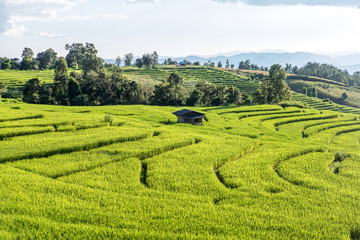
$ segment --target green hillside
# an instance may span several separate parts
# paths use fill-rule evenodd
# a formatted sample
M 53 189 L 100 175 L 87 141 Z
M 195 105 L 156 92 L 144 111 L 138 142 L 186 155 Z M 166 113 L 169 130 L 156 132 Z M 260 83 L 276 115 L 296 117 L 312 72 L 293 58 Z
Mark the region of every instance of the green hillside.
M 16 70 L 0 70 L 0 82 L 5 83 L 8 88 L 9 95 L 11 92 L 11 96 L 15 98 L 20 98 L 22 95 L 22 90 L 24 86 L 26 81 L 30 79 L 37 78 L 39 79 L 41 83 L 53 83 L 54 79 L 54 70 L 46 70 L 42 71 L 28 70 L 24 71 Z
M 217 84 L 223 84 L 227 86 L 236 86 L 241 90 L 250 93 L 259 88 L 260 84 L 249 81 L 248 77 L 234 74 L 217 68 L 199 67 L 170 67 L 148 68 L 143 68 L 139 69 L 134 67 L 125 68 L 124 66 L 123 71 L 124 75 L 130 79 L 137 82 L 143 86 L 153 88 L 155 84 L 159 84 L 162 81 L 167 79 L 172 72 L 176 72 L 180 74 L 184 81 L 183 86 L 188 92 L 192 91 L 200 80 L 210 81 L 209 82 Z M 0 70 L 0 81 L 5 83 L 8 87 L 10 92 L 16 92 L 12 95 L 16 97 L 20 97 L 23 86 L 26 81 L 33 78 L 38 78 L 43 83 L 52 83 L 54 78 L 54 70 L 34 71 L 3 70 L 2 70 Z
M 291 99 L 297 101 L 303 102 L 304 103 L 308 106 L 314 108 L 318 110 L 329 110 L 341 112 L 348 113 L 360 114 L 360 109 L 337 104 L 330 101 L 325 101 L 318 98 L 311 97 L 305 96 L 307 95 L 297 93 L 293 93 Z
M 242 107 L 193 108 L 207 115 L 204 127 L 176 123 L 176 117 L 170 113 L 180 109 L 175 107 L 130 106 L 74 107 L 35 105 L 14 103 L 4 99 L 0 105 L 0 181 L 1 185 L 0 218 L 0 239 L 265 239 L 357 239 L 360 235 L 360 205 L 359 201 L 360 171 L 359 139 L 360 123 L 357 115 L 323 110 L 291 108 L 265 105 Z
M 184 81 L 183 85 L 188 92 L 194 89 L 199 80 L 204 80 L 216 84 L 223 84 L 227 86 L 236 86 L 241 90 L 245 92 L 250 93 L 254 91 L 261 86 L 257 83 L 251 82 L 248 77 L 231 73 L 218 68 L 202 67 L 197 67 L 194 66 L 190 67 L 163 67 L 146 69 L 128 68 L 124 68 L 124 73 L 129 79 L 140 82 L 150 85 L 154 85 L 162 80 L 166 80 L 166 79 L 172 72 L 176 72 L 180 74 Z

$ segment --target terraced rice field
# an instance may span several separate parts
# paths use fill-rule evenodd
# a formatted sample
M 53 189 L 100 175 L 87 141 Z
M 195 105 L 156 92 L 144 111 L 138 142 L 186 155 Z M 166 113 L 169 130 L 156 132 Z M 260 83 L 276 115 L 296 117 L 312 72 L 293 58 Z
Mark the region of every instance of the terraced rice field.
M 222 84 L 228 86 L 235 86 L 244 92 L 251 93 L 261 86 L 257 83 L 250 82 L 248 78 L 219 69 L 215 68 L 201 67 L 161 67 L 163 68 L 148 69 L 124 68 L 124 74 L 131 79 L 137 80 L 133 76 L 146 76 L 156 82 L 164 80 L 169 76 L 171 72 L 175 72 L 179 73 L 182 77 L 184 81 L 183 85 L 188 92 L 194 89 L 196 84 L 201 80 L 204 80 L 216 84 Z
M 54 79 L 54 70 L 35 71 L 31 70 L 24 71 L 16 70 L 0 70 L 0 81 L 1 83 L 5 83 L 7 87 L 9 92 L 12 92 L 12 96 L 17 98 L 21 98 L 22 96 L 22 92 L 26 81 L 27 81 L 34 78 L 38 78 L 42 84 L 43 83 L 48 84 L 53 83 Z
M 320 99 L 311 97 L 309 97 L 303 94 L 293 93 L 292 96 L 292 100 L 298 101 L 302 102 L 306 104 L 310 107 L 320 110 L 330 110 L 339 112 L 348 113 L 360 114 L 360 110 L 357 108 L 336 104 L 337 103 L 324 102 Z
M 158 84 L 167 79 L 172 72 L 178 72 L 183 78 L 183 86 L 188 92 L 192 91 L 200 80 L 210 81 L 209 82 L 217 84 L 223 84 L 227 86 L 236 86 L 241 90 L 250 94 L 261 86 L 257 83 L 249 82 L 248 78 L 222 70 L 214 68 L 200 67 L 177 67 L 145 68 L 140 69 L 131 67 L 129 68 L 123 68 L 123 72 L 126 77 L 137 82 L 143 86 L 148 86 L 152 87 L 156 84 Z M 54 70 L 34 71 L 3 70 L 2 70 L 0 70 L 0 82 L 5 83 L 10 91 L 16 91 L 16 97 L 21 97 L 23 88 L 26 81 L 33 78 L 38 78 L 41 83 L 53 83 L 54 77 Z
M 132 106 L 74 107 L 33 105 L 7 102 L 0 105 L 0 239 L 248 239 L 357 239 L 360 234 L 359 221 L 360 211 L 359 194 L 360 178 L 360 122 L 357 115 L 324 110 L 291 108 L 267 105 L 240 107 L 193 108 L 198 111 L 206 113 L 207 119 L 202 127 L 176 123 L 176 118 L 171 113 L 180 109 L 173 107 Z M 110 114 L 114 118 L 110 125 L 104 118 Z

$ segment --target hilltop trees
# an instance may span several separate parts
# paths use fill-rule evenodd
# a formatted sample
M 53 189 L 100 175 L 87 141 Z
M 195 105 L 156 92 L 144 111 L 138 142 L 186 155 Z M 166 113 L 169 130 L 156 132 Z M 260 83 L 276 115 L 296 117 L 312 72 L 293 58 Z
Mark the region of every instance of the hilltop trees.
M 153 67 L 157 65 L 158 63 L 158 55 L 156 51 L 155 50 L 152 54 L 146 53 L 142 56 L 142 65 L 148 67 L 148 68 L 152 66 Z
M 20 66 L 21 70 L 35 70 L 37 67 L 35 60 L 33 59 L 34 55 L 33 51 L 29 48 L 25 47 L 22 53 L 21 58 L 22 56 L 22 62 L 21 60 Z
M 98 51 L 97 50 L 94 44 L 86 42 L 84 46 L 82 43 L 73 43 L 72 45 L 66 44 L 64 48 L 70 52 L 66 55 L 66 60 L 70 68 L 75 68 L 79 67 L 80 69 L 84 69 L 83 68 L 86 64 L 84 61 L 87 55 L 96 55 Z
M 103 60 L 96 55 L 93 45 L 87 43 L 87 47 L 93 49 L 84 54 L 76 55 L 80 47 L 86 50 L 86 47 L 74 43 L 72 46 L 68 46 L 72 51 L 70 55 L 75 56 L 81 64 L 82 68 L 82 74 L 78 72 L 71 72 L 69 77 L 68 70 L 68 61 L 64 58 L 60 58 L 56 64 L 54 82 L 52 86 L 40 85 L 39 79 L 32 79 L 26 82 L 23 94 L 23 102 L 34 103 L 72 105 L 96 105 L 119 104 L 134 104 L 143 102 L 142 91 L 141 87 L 136 83 L 127 79 L 121 74 L 122 70 L 115 66 L 106 72 L 103 68 Z
M 41 70 L 50 69 L 55 67 L 57 59 L 57 54 L 54 50 L 50 48 L 43 52 L 38 53 L 36 59 L 38 62 L 40 71 Z
M 118 68 L 121 64 L 122 58 L 121 60 L 120 56 L 118 56 L 115 61 L 116 62 L 116 66 L 118 66 Z
M 129 67 L 130 65 L 131 67 L 132 60 L 134 57 L 132 53 L 129 53 L 125 55 L 125 66 Z
M 269 73 L 269 78 L 263 80 L 262 82 L 261 89 L 258 89 L 254 94 L 254 101 L 261 104 L 263 103 L 274 104 L 290 99 L 290 89 L 285 81 L 287 75 L 284 69 L 279 64 L 275 64 L 270 67 Z

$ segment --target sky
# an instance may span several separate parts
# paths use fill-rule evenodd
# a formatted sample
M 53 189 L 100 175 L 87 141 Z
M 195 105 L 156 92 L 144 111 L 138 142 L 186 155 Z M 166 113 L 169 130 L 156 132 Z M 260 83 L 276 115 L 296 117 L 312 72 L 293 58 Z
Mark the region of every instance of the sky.
M 122 57 L 129 52 L 139 57 L 144 53 L 151 53 L 156 50 L 160 56 L 181 57 L 191 55 L 207 56 L 233 52 L 304 52 L 336 54 L 360 53 L 360 1 L 355 0 L 245 0 L 92 0 L 0 0 L 0 56 L 20 57 L 24 47 L 30 47 L 36 54 L 52 47 L 61 57 L 66 55 L 65 44 L 90 42 L 95 44 L 100 57 L 113 59 L 118 56 Z

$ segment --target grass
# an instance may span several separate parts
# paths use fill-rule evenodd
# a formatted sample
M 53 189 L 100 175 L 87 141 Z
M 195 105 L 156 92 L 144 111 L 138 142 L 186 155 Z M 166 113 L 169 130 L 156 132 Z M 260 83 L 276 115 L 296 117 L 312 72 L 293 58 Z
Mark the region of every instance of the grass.
M 176 118 L 172 113 L 180 108 L 133 105 L 129 106 L 74 107 L 35 105 L 5 101 L 0 106 L 0 185 L 0 239 L 219 239 L 345 239 L 354 238 L 358 235 L 359 211 L 360 159 L 359 148 L 360 130 L 356 114 L 313 109 L 267 105 L 254 106 L 191 108 L 206 113 L 207 119 L 202 127 L 176 123 Z

